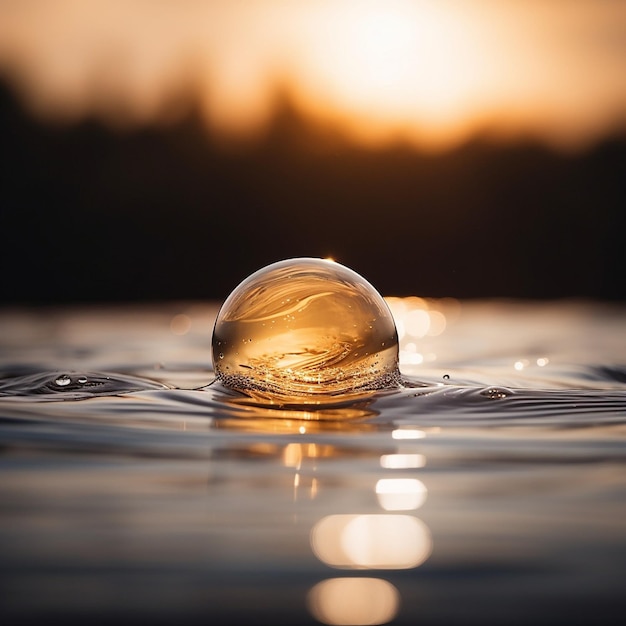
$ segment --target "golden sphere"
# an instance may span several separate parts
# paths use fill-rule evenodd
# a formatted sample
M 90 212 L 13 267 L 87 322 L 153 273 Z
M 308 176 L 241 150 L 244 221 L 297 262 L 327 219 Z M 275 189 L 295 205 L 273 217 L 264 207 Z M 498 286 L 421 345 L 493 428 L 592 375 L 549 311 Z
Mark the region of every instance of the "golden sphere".
M 382 296 L 363 278 L 352 270 L 333 261 L 313 258 L 295 258 L 274 263 L 254 273 L 237 286 L 224 303 L 217 316 L 212 339 L 212 354 L 216 377 L 226 386 L 242 392 L 266 392 L 293 397 L 340 394 L 391 387 L 399 384 L 398 353 L 398 336 L 392 315 Z

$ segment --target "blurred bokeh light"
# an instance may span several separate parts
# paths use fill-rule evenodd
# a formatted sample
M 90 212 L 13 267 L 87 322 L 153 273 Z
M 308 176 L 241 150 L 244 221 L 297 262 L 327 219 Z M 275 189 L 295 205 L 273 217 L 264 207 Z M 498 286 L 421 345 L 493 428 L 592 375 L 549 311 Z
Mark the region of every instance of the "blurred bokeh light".
M 322 623 L 333 625 L 360 625 L 383 624 L 392 620 L 398 612 L 400 603 L 400 595 L 397 589 L 386 580 L 368 577 L 358 578 L 335 578 L 324 580 L 311 589 L 307 598 L 309 607 L 313 616 Z
M 347 569 L 411 569 L 419 566 L 429 557 L 432 550 L 432 541 L 430 532 L 422 521 L 410 515 L 390 514 L 378 514 L 360 515 L 338 514 L 325 517 L 314 526 L 311 533 L 311 546 L 318 559 L 332 567 Z

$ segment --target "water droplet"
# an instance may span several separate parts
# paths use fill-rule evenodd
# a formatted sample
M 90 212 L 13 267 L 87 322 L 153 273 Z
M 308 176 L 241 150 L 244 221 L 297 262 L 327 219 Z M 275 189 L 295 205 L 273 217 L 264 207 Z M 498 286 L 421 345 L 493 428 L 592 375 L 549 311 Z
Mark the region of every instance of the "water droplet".
M 71 378 L 67 375 L 63 375 L 59 376 L 55 381 L 56 386 L 64 387 L 70 384 L 71 382 Z
M 87 377 L 83 376 L 82 376 L 78 378 L 77 381 L 80 384 L 86 384 L 88 380 Z
M 212 344 L 214 366 L 217 378 L 225 385 L 241 391 L 259 391 L 291 396 L 330 395 L 388 387 L 399 383 L 397 334 L 393 318 L 383 298 L 366 280 L 345 266 L 321 259 L 302 258 L 278 262 L 257 271 L 239 285 L 225 301 L 216 320 Z
M 507 397 L 513 393 L 512 390 L 506 388 L 500 387 L 490 387 L 481 391 L 479 394 L 490 399 L 502 399 Z
M 450 379 L 450 375 L 448 374 L 444 374 L 443 377 L 444 380 L 448 380 Z

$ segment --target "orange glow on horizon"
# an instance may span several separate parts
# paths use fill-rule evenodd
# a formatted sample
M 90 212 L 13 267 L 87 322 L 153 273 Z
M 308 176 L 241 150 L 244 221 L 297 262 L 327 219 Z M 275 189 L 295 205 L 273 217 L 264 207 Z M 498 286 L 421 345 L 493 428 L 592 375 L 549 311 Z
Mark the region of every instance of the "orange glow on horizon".
M 255 136 L 264 129 L 275 111 L 277 93 L 286 92 L 301 114 L 335 124 L 356 142 L 377 147 L 401 139 L 424 149 L 439 150 L 453 147 L 479 131 L 498 137 L 536 136 L 557 147 L 576 148 L 626 126 L 626 51 L 623 35 L 626 30 L 626 3 L 571 0 L 565 9 L 558 0 L 290 0 L 162 2 L 91 0 L 41 0 L 35 3 L 4 3 L 0 8 L 0 73 L 13 83 L 33 111 L 51 119 L 76 119 L 93 114 L 118 127 L 174 120 L 185 112 L 184 99 L 199 100 L 209 128 L 229 136 Z

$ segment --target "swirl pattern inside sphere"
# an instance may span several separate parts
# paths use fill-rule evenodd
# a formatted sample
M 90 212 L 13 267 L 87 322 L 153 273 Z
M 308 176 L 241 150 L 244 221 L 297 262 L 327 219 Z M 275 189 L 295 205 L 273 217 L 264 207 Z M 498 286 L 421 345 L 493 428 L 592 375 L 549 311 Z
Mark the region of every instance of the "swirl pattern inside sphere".
M 216 319 L 212 344 L 214 366 L 217 378 L 228 387 L 242 391 L 259 391 L 291 396 L 331 395 L 390 387 L 399 383 L 397 331 L 391 313 L 382 297 L 368 282 L 352 270 L 332 261 L 309 258 L 301 258 L 278 262 L 261 269 L 242 282 L 225 301 Z

